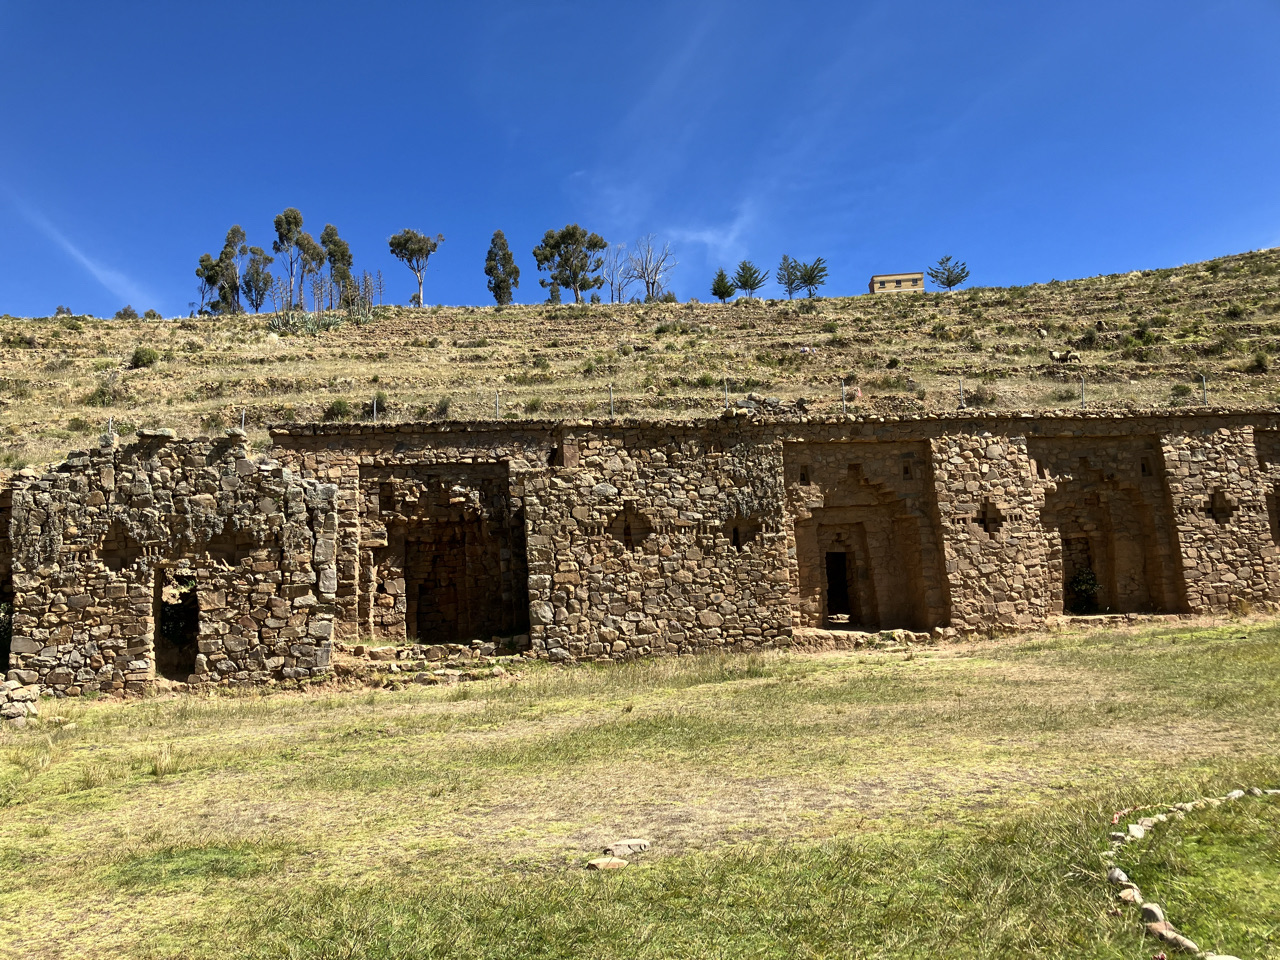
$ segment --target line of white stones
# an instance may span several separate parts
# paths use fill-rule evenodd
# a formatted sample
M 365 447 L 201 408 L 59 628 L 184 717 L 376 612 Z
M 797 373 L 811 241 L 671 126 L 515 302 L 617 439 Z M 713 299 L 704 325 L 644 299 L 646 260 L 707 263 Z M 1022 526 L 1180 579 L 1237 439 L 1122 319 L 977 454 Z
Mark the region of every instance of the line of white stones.
M 1166 919 L 1162 908 L 1158 903 L 1145 901 L 1137 884 L 1133 883 L 1123 870 L 1113 865 L 1108 869 L 1107 880 L 1118 889 L 1118 897 L 1121 902 L 1139 909 L 1147 933 L 1173 948 L 1209 960 L 1239 960 L 1233 956 L 1202 951 L 1196 943 L 1183 935 Z M 1204 798 L 1187 802 L 1174 803 L 1161 812 L 1128 824 L 1126 831 L 1111 832 L 1109 849 L 1102 855 L 1104 860 L 1113 861 L 1117 853 L 1124 845 L 1142 840 L 1150 831 L 1172 819 L 1181 821 L 1188 813 L 1240 799 L 1248 795 L 1258 797 L 1280 795 L 1280 789 L 1265 789 L 1253 787 L 1247 790 L 1236 789 L 1221 797 Z

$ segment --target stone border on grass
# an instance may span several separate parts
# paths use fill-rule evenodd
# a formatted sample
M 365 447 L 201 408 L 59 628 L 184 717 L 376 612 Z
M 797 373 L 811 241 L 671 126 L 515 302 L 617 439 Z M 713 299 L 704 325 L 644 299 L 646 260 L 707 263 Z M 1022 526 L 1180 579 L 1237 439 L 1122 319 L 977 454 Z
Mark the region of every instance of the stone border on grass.
M 1142 840 L 1153 830 L 1172 820 L 1183 820 L 1188 813 L 1240 799 L 1248 795 L 1256 797 L 1280 795 L 1280 789 L 1265 789 L 1254 786 L 1246 790 L 1236 789 L 1221 797 L 1202 798 L 1192 801 L 1175 803 L 1162 808 L 1158 805 L 1121 811 L 1113 817 L 1113 825 L 1117 824 L 1127 815 L 1135 812 L 1139 809 L 1160 811 L 1153 815 L 1140 818 L 1128 824 L 1125 830 L 1111 832 L 1108 850 L 1103 853 L 1103 861 L 1112 862 L 1119 850 L 1127 844 Z M 1107 870 L 1107 880 L 1118 889 L 1118 899 L 1123 903 L 1140 910 L 1145 932 L 1173 948 L 1209 960 L 1239 960 L 1230 955 L 1201 951 L 1198 945 L 1178 931 L 1166 918 L 1159 903 L 1145 901 L 1137 884 L 1132 882 L 1123 870 L 1113 864 Z

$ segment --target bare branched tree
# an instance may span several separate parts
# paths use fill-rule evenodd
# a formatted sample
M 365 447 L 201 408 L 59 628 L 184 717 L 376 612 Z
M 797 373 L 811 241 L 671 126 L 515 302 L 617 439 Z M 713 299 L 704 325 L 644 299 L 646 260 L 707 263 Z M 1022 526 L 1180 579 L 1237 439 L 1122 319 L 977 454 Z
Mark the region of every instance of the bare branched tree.
M 668 242 L 664 242 L 659 246 L 656 235 L 649 234 L 637 240 L 635 250 L 628 256 L 626 272 L 629 278 L 640 282 L 645 286 L 645 301 L 656 299 L 665 289 L 671 273 L 678 264 L 674 259 Z
M 324 277 L 317 274 L 311 278 L 312 295 L 314 312 L 318 314 L 324 310 L 324 304 L 328 281 Z M 304 301 L 304 311 L 305 309 L 305 299 Z
M 604 256 L 602 275 L 609 289 L 611 303 L 624 303 L 626 289 L 632 279 L 629 275 L 628 259 L 625 250 L 625 244 L 618 243 L 610 246 Z
M 289 309 L 291 301 L 292 286 L 286 282 L 285 278 L 273 278 L 269 291 L 269 298 L 271 302 L 273 312 L 278 312 Z

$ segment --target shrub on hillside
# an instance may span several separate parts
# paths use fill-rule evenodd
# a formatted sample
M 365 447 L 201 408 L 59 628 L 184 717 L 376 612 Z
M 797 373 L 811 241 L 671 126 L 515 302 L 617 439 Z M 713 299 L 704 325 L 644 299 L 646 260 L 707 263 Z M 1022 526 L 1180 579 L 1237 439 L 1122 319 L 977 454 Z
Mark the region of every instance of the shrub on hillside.
M 82 400 L 84 405 L 99 408 L 113 405 L 121 398 L 122 394 L 115 382 L 102 382 Z
M 339 398 L 331 402 L 323 411 L 321 415 L 323 420 L 327 422 L 349 419 L 354 415 L 354 410 L 350 402 L 343 398 Z
M 136 369 L 151 367 L 159 361 L 160 355 L 155 349 L 143 346 L 137 346 L 134 351 L 129 364 L 131 368 Z
M 114 318 L 118 320 L 135 320 L 139 318 L 137 311 L 130 305 L 126 305 L 114 314 Z

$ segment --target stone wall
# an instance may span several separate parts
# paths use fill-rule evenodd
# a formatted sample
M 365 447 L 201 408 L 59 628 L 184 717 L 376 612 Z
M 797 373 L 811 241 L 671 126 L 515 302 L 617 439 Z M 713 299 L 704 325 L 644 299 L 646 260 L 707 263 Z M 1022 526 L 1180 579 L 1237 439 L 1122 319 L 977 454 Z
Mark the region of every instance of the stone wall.
M 324 677 L 333 640 L 505 648 L 560 661 L 815 643 L 812 631 L 956 630 L 961 633 L 1023 629 L 1064 613 L 1181 613 L 1274 603 L 1280 593 L 1280 414 L 1273 411 L 1018 416 L 973 414 L 895 418 L 771 418 L 735 411 L 715 421 L 316 425 L 277 428 L 268 454 L 251 457 L 240 433 L 181 441 L 166 431 L 145 431 L 129 446 L 109 441 L 46 472 L 21 471 L 0 493 L 0 602 L 12 604 L 12 646 L 5 669 L 11 687 L 71 696 L 88 690 L 136 693 L 157 682 L 236 685 Z
M 251 460 L 239 435 L 220 441 L 180 441 L 158 430 L 123 449 L 109 441 L 97 450 L 75 453 L 49 474 L 22 471 L 13 483 L 11 533 L 14 602 L 9 676 L 59 695 L 87 691 L 138 692 L 159 678 L 185 683 L 259 683 L 274 679 L 310 677 L 325 672 L 333 628 L 334 596 L 329 584 L 335 556 L 335 487 L 299 478 L 274 459 Z
M 554 659 L 687 652 L 709 648 L 787 645 L 791 637 L 790 560 L 782 510 L 781 446 L 729 428 L 719 431 L 665 425 L 621 430 L 566 429 L 560 448 L 568 454 L 559 465 L 523 472 L 521 486 L 528 529 L 530 615 L 533 651 Z

